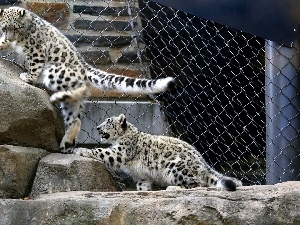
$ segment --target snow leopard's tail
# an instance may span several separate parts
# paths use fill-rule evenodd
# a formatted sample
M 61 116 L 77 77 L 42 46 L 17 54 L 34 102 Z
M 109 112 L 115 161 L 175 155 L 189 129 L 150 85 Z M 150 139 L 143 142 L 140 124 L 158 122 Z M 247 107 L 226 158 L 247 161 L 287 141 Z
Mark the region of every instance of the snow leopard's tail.
M 222 176 L 217 180 L 216 187 L 218 187 L 223 188 L 228 191 L 236 191 L 236 189 L 238 186 L 242 186 L 242 182 L 239 180 L 235 178 L 231 177 Z
M 132 78 L 124 76 L 113 74 L 107 73 L 103 71 L 90 67 L 87 76 L 91 83 L 99 89 L 104 90 L 117 90 L 115 91 L 131 94 L 153 94 L 163 92 L 172 88 L 175 86 L 175 79 L 171 77 L 160 79 L 154 80 L 146 79 Z

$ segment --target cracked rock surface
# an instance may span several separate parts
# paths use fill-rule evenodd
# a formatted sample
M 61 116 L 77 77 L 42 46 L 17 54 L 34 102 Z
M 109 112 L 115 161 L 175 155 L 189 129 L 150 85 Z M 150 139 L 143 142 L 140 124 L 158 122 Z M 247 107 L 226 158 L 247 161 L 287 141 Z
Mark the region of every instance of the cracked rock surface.
M 1 105 L 0 114 L 0 143 L 3 144 L 3 143 L 17 146 L 28 146 L 42 149 L 53 152 L 56 152 L 60 149 L 58 144 L 62 138 L 64 133 L 64 128 L 63 121 L 59 114 L 58 110 L 50 103 L 49 96 L 46 91 L 28 84 L 23 81 L 19 78 L 19 74 L 24 71 L 14 64 L 4 59 L 0 59 L 0 101 Z
M 300 224 L 300 182 L 288 182 L 271 186 L 257 186 L 241 187 L 235 192 L 218 191 L 214 189 L 204 188 L 170 191 L 142 192 L 64 192 L 42 195 L 33 200 L 0 200 L 0 224 L 7 224 L 5 225 L 18 224 L 30 225 L 39 224 L 80 224 L 125 225 L 133 224 L 150 225 L 156 224 L 159 225 L 188 224 L 193 225 L 203 224 L 228 225 L 232 224 L 275 225 L 289 224 L 296 225 Z

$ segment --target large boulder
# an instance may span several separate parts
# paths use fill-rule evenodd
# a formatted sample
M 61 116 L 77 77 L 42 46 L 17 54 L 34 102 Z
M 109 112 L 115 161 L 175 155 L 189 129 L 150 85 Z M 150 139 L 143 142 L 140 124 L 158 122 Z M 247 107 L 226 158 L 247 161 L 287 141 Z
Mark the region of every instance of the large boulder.
M 35 148 L 14 146 L 8 145 L 0 145 L 0 198 L 23 198 L 29 195 L 30 193 L 34 178 L 40 158 L 48 154 L 48 152 L 44 150 Z
M 81 157 L 74 154 L 70 155 L 66 155 L 57 153 L 52 153 L 41 159 L 38 168 L 32 189 L 31 198 L 42 194 L 59 192 L 78 191 L 101 191 L 105 192 L 110 191 L 120 191 L 121 189 L 118 183 L 114 181 L 113 177 L 111 175 L 107 170 L 104 164 L 96 160 L 88 158 Z
M 0 111 L 0 143 L 22 146 L 27 146 L 45 149 L 46 150 L 56 152 L 59 148 L 59 143 L 64 133 L 63 121 L 56 108 L 50 103 L 48 94 L 43 90 L 28 84 L 27 84 L 19 78 L 19 74 L 23 72 L 21 68 L 6 60 L 0 58 L 0 100 L 1 104 Z
M 11 225 L 20 224 L 24 225 L 53 224 L 90 224 L 113 225 L 127 225 L 132 224 L 151 225 L 155 224 L 160 225 L 176 225 L 180 224 L 191 225 L 245 225 L 283 225 L 287 224 L 292 225 L 300 225 L 300 182 L 290 182 L 290 183 L 271 186 L 255 186 L 241 187 L 235 192 L 218 191 L 206 188 L 172 191 L 142 192 L 116 192 L 112 193 L 80 192 L 55 193 L 41 196 L 34 200 L 25 201 L 23 200 L 0 200 L 0 224 Z

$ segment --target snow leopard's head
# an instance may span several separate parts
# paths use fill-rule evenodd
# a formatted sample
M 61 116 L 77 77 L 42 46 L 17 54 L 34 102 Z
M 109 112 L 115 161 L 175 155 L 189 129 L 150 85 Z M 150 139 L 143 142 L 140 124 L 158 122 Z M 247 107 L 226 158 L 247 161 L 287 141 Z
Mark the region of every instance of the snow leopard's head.
M 18 29 L 24 26 L 23 18 L 27 12 L 28 11 L 24 9 L 19 7 L 11 7 L 4 9 L 0 9 L 0 25 L 2 29 Z
M 27 22 L 27 16 L 29 15 L 29 11 L 19 7 L 12 7 L 4 9 L 0 9 L 0 28 L 5 35 L 6 35 L 6 39 L 11 40 L 12 40 L 16 33 L 16 32 L 20 32 L 24 27 L 26 30 Z
M 100 137 L 100 141 L 106 143 L 110 143 L 116 141 L 117 139 L 125 134 L 128 124 L 126 120 L 126 118 L 124 114 L 121 114 L 117 117 L 111 117 L 106 119 L 103 123 L 98 126 L 97 127 L 98 132 Z

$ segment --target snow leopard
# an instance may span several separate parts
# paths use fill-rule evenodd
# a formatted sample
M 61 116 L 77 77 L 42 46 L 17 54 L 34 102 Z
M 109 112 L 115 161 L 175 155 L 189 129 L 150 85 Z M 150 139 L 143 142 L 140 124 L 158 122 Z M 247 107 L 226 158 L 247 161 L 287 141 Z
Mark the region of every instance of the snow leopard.
M 82 148 L 74 148 L 72 153 L 85 157 L 93 158 L 102 162 L 111 169 L 124 172 L 130 174 L 136 182 L 136 186 L 137 190 L 146 191 L 150 191 L 153 183 L 162 186 L 179 186 L 182 188 L 205 187 L 215 187 L 230 191 L 235 191 L 238 186 L 242 186 L 242 182 L 235 178 L 226 176 L 216 171 L 208 165 L 202 156 L 195 147 L 177 138 L 168 136 L 148 134 L 138 130 L 134 125 L 128 122 L 124 114 L 118 115 L 120 116 L 107 118 L 104 122 L 97 127 L 100 138 L 100 142 L 111 144 L 109 148 L 96 148 L 92 149 Z
M 67 37 L 62 34 L 59 30 L 49 23 L 32 12 L 23 8 L 17 7 L 10 7 L 5 9 L 0 9 L 0 28 L 2 32 L 0 39 L 0 50 L 6 49 L 14 51 L 24 56 L 28 71 L 20 74 L 20 78 L 27 83 L 34 85 L 42 84 L 45 89 L 51 94 L 50 101 L 59 104 L 64 118 L 65 128 L 65 134 L 60 144 L 60 149 L 63 151 L 75 145 L 75 140 L 80 130 L 81 121 L 80 116 L 84 106 L 84 101 L 89 95 L 89 91 L 92 85 L 101 90 L 107 90 L 112 89 L 122 93 L 131 94 L 153 94 L 163 92 L 175 86 L 175 79 L 171 77 L 156 79 L 155 80 L 134 78 L 113 74 L 95 68 L 88 64 Z

